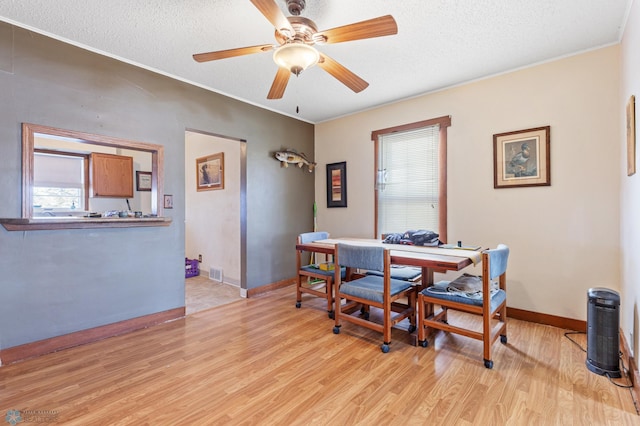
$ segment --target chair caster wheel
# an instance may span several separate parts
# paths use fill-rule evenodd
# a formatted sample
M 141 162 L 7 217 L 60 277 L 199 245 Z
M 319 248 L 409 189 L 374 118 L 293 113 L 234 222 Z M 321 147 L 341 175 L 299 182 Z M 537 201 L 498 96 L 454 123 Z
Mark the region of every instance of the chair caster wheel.
M 388 353 L 390 349 L 388 344 L 384 343 L 381 346 L 381 351 L 384 353 Z
M 500 338 L 501 343 L 506 344 L 507 342 L 507 336 L 505 335 L 501 335 Z
M 492 369 L 493 365 L 493 361 L 489 360 L 484 360 L 484 366 L 488 369 Z
M 338 326 L 334 326 L 333 331 L 334 334 L 339 334 L 340 332 L 340 327 Z
M 328 316 L 330 319 L 334 319 L 335 318 L 335 314 L 334 311 L 328 311 Z
M 301 302 L 296 302 L 296 308 L 301 308 Z
M 428 347 L 428 341 L 426 340 L 422 341 L 418 341 L 418 343 L 421 347 L 425 348 Z
M 411 333 L 412 333 L 417 329 L 415 325 L 410 325 L 408 328 L 408 332 Z

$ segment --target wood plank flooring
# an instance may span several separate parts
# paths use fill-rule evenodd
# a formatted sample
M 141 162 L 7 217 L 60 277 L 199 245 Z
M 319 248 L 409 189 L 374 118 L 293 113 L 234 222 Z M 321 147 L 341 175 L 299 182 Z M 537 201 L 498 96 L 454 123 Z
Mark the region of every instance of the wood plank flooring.
M 221 305 L 236 301 L 241 299 L 240 292 L 240 288 L 224 283 L 209 279 L 207 275 L 202 273 L 199 275 L 185 279 L 185 306 L 187 315 Z
M 493 370 L 483 367 L 481 342 L 439 332 L 428 348 L 412 346 L 414 339 L 401 329 L 394 329 L 390 353 L 380 352 L 381 335 L 351 324 L 344 324 L 340 335 L 334 335 L 321 298 L 303 297 L 302 309 L 296 309 L 293 286 L 199 312 L 172 322 L 6 366 L 0 367 L 0 416 L 4 417 L 9 410 L 45 410 L 55 412 L 58 425 L 218 425 L 222 424 L 311 425 L 389 424 L 394 425 L 640 425 L 630 390 L 614 386 L 607 378 L 587 371 L 584 352 L 563 335 L 565 330 L 509 319 L 508 345 L 495 344 Z M 573 335 L 575 340 L 585 347 L 585 335 Z

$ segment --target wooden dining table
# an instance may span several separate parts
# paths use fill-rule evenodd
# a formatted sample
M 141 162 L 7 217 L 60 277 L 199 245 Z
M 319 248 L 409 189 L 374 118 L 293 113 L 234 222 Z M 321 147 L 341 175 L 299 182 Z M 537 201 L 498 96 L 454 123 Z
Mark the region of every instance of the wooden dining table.
M 308 243 L 297 244 L 295 249 L 329 255 L 334 255 L 337 243 L 367 246 L 381 246 L 390 250 L 391 260 L 392 265 L 402 265 L 422 268 L 422 286 L 425 287 L 433 284 L 434 272 L 459 271 L 468 266 L 478 264 L 481 260 L 481 252 L 474 250 L 418 246 L 414 245 L 392 244 L 383 243 L 382 240 L 344 237 L 321 240 Z
M 416 284 L 419 291 L 434 284 L 434 272 L 443 273 L 447 271 L 459 271 L 471 265 L 478 265 L 481 261 L 481 251 L 464 249 L 417 246 L 413 245 L 393 244 L 382 243 L 382 240 L 344 237 L 327 239 L 306 243 L 296 244 L 296 250 L 306 251 L 324 254 L 331 257 L 335 254 L 337 243 L 365 246 L 383 247 L 390 250 L 390 261 L 392 265 L 401 265 L 421 268 L 422 280 Z M 410 333 L 413 346 L 418 344 L 416 333 Z M 415 306 L 416 311 L 419 311 L 419 307 Z

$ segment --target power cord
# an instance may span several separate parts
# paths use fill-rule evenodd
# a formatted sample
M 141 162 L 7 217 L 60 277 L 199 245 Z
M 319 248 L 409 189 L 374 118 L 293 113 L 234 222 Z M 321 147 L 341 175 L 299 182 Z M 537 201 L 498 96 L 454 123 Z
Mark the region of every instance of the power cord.
M 626 386 L 615 382 L 611 376 L 607 373 L 604 374 L 608 378 L 609 382 L 616 386 L 621 388 L 630 389 L 630 392 L 633 403 L 636 410 L 636 413 L 640 415 L 640 411 L 637 403 L 634 398 L 633 392 L 631 392 L 633 385 L 629 376 L 629 370 L 624 364 L 622 351 L 619 351 L 619 364 L 621 365 L 624 376 L 627 382 Z M 571 332 L 565 332 L 564 335 L 567 339 L 577 346 L 582 351 L 586 353 L 586 349 L 583 348 L 580 344 L 570 337 L 570 335 L 575 334 L 587 334 L 584 332 L 573 331 Z
M 582 348 L 582 346 L 577 342 L 570 337 L 569 336 L 569 335 L 576 334 L 585 334 L 587 333 L 576 331 L 572 331 L 574 332 L 565 332 L 564 335 L 567 339 L 577 346 L 582 351 L 586 353 L 586 349 Z

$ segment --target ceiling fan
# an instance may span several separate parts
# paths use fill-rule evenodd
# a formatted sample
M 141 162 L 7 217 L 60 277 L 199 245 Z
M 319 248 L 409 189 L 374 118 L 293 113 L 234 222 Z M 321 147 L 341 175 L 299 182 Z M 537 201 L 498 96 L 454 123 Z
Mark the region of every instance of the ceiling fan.
M 338 43 L 397 34 L 397 25 L 392 15 L 387 15 L 319 32 L 316 25 L 312 20 L 299 16 L 306 4 L 306 0 L 286 0 L 288 9 L 293 16 L 286 17 L 274 0 L 249 0 L 275 27 L 275 38 L 278 44 L 267 44 L 203 53 L 193 55 L 194 61 L 203 62 L 274 50 L 274 60 L 278 65 L 278 70 L 266 99 L 282 99 L 291 73 L 298 76 L 302 71 L 316 64 L 356 93 L 365 89 L 369 84 L 361 78 L 336 61 L 312 47 L 316 44 Z

